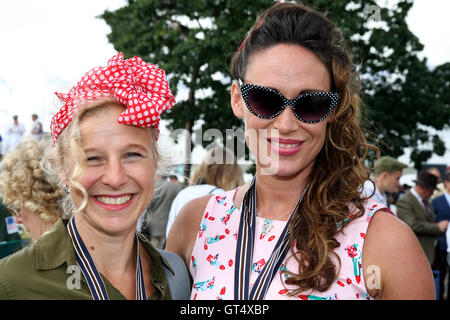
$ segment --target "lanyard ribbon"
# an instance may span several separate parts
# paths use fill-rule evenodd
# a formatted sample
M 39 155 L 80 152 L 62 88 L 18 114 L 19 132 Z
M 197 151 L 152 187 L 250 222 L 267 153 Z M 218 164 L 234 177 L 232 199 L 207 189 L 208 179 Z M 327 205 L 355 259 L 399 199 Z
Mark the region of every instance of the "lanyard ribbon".
M 85 278 L 93 300 L 110 300 L 103 280 L 91 256 L 77 230 L 74 217 L 72 217 L 67 224 L 67 228 L 75 250 L 76 261 L 82 272 L 84 277 Z M 139 239 L 136 238 L 137 246 L 137 255 L 136 278 L 136 300 L 146 300 L 146 294 L 142 269 L 142 264 L 139 251 Z
M 289 242 L 290 222 L 296 210 L 300 204 L 309 186 L 308 184 L 298 200 L 282 233 L 268 261 L 261 272 L 258 276 L 253 286 L 250 291 L 250 277 L 252 269 L 254 241 L 255 237 L 256 221 L 256 194 L 255 177 L 244 197 L 238 235 L 236 254 L 234 300 L 262 300 L 265 296 L 272 280 L 279 269 L 289 249 Z M 299 219 L 294 222 L 293 228 L 293 232 L 298 229 Z

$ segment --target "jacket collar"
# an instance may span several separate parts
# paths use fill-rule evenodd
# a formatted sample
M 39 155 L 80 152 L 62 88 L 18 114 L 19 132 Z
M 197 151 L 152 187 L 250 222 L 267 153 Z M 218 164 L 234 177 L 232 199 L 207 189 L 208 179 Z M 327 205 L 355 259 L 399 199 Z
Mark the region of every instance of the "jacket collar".
M 35 243 L 36 253 L 36 270 L 49 270 L 57 268 L 65 263 L 68 265 L 76 265 L 76 259 L 72 241 L 66 228 L 66 222 L 61 219 L 59 219 L 50 231 L 40 237 Z M 163 258 L 158 250 L 153 247 L 147 239 L 142 234 L 138 233 L 138 236 L 146 251 L 149 255 L 152 261 L 159 261 L 174 274 L 173 270 L 167 261 Z M 158 274 L 164 270 L 155 270 Z
M 50 270 L 58 267 L 65 263 L 68 265 L 76 265 L 76 259 L 71 239 L 67 231 L 65 222 L 60 218 L 54 225 L 52 229 L 47 233 L 41 236 L 35 243 L 36 251 L 36 266 L 37 270 Z

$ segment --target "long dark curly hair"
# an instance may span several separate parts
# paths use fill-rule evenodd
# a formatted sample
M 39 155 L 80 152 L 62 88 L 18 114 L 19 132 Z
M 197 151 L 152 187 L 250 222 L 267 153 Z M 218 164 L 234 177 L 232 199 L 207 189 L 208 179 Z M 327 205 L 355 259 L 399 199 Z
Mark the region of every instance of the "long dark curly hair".
M 298 294 L 309 290 L 326 291 L 339 274 L 340 261 L 333 249 L 340 246 L 335 237 L 342 229 L 349 217 L 357 217 L 363 214 L 364 200 L 360 194 L 365 181 L 369 178 L 369 171 L 364 163 L 370 149 L 378 153 L 378 149 L 368 143 L 360 126 L 361 118 L 359 91 L 360 87 L 360 80 L 355 68 L 350 54 L 343 44 L 342 36 L 333 23 L 324 15 L 306 6 L 292 3 L 279 3 L 261 13 L 246 36 L 240 48 L 233 56 L 231 62 L 231 74 L 234 79 L 245 78 L 246 69 L 250 56 L 256 52 L 281 43 L 296 44 L 308 49 L 317 55 L 328 69 L 331 76 L 331 89 L 340 95 L 340 100 L 327 127 L 325 144 L 317 157 L 310 177 L 310 186 L 301 205 L 295 214 L 293 221 L 299 220 L 300 226 L 294 235 L 291 231 L 291 253 L 298 262 L 299 267 L 297 272 L 287 272 L 289 277 L 286 283 L 299 286 L 289 294 Z M 332 255 L 336 258 L 337 264 L 333 262 Z

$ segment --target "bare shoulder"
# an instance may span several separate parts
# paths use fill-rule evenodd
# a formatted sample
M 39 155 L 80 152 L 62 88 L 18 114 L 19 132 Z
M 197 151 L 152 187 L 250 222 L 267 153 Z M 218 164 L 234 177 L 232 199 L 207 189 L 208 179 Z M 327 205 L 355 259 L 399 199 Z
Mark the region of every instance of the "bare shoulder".
M 245 195 L 250 186 L 251 182 L 249 182 L 239 187 L 234 196 L 233 202 L 235 206 L 239 209 L 240 209 Z
M 181 256 L 185 260 L 187 265 L 189 265 L 189 261 L 198 231 L 199 226 L 205 209 L 208 202 L 212 195 L 207 195 L 191 200 L 182 207 L 173 224 L 169 233 L 166 245 L 166 250 L 174 252 Z
M 434 282 L 430 265 L 417 238 L 411 229 L 401 220 L 382 210 L 378 210 L 373 216 L 366 233 L 362 261 L 362 265 L 367 288 L 370 294 L 376 298 L 385 299 L 435 299 Z

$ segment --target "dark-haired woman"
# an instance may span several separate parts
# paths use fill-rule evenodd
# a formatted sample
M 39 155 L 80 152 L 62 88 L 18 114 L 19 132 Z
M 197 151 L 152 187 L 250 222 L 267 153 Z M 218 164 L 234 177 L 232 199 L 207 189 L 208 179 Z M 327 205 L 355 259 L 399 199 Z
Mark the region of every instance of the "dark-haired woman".
M 431 269 L 419 244 L 411 230 L 381 205 L 361 197 L 360 191 L 369 174 L 363 163 L 370 145 L 366 141 L 360 127 L 358 79 L 350 56 L 340 43 L 339 33 L 325 16 L 307 7 L 283 2 L 268 9 L 260 15 L 232 60 L 232 77 L 236 80 L 231 87 L 231 103 L 234 114 L 244 120 L 248 147 L 257 159 L 257 172 L 252 182 L 221 195 L 196 199 L 183 208 L 173 226 L 167 244 L 167 249 L 180 254 L 189 266 L 193 280 L 192 299 L 389 299 L 433 299 L 435 294 Z

